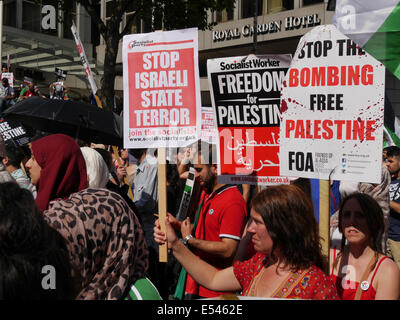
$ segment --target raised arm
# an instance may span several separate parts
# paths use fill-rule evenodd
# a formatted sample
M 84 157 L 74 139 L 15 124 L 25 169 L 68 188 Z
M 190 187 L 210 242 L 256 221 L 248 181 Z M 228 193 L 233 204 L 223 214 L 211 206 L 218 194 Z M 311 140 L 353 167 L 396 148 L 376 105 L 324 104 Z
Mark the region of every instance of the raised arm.
M 233 266 L 222 270 L 219 270 L 194 255 L 189 249 L 185 247 L 181 241 L 179 241 L 170 223 L 168 217 L 166 220 L 166 236 L 161 230 L 157 219 L 154 231 L 154 237 L 156 242 L 161 245 L 168 241 L 168 248 L 172 249 L 174 255 L 184 268 L 193 278 L 196 282 L 210 290 L 217 291 L 238 291 L 242 289 L 240 284 L 236 278 L 233 271 Z

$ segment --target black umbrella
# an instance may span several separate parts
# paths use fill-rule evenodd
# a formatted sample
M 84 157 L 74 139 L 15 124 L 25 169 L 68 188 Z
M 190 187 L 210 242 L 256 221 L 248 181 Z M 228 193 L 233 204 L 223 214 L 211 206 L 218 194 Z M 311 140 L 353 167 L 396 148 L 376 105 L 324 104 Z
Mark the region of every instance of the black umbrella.
M 122 137 L 122 118 L 113 112 L 106 111 L 88 103 L 78 101 L 50 99 L 38 97 L 29 97 L 9 108 L 3 113 L 6 120 L 11 119 L 41 131 L 52 133 L 63 133 L 75 138 L 90 142 L 106 144 L 118 146 L 122 146 L 123 142 Z

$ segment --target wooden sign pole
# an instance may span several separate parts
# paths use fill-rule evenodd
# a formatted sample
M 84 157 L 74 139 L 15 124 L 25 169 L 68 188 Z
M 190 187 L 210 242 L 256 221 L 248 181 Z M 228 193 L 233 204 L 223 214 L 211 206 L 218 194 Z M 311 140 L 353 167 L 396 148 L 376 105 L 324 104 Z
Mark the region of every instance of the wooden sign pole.
M 166 229 L 165 220 L 167 216 L 167 194 L 166 187 L 167 189 L 166 182 L 166 148 L 157 148 L 158 168 L 158 211 L 160 227 L 162 232 L 166 233 Z M 159 245 L 159 262 L 168 262 L 168 249 L 167 244 Z M 162 30 L 158 30 L 155 32 L 162 32 Z
M 319 196 L 319 230 L 321 241 L 322 253 L 326 256 L 329 262 L 330 237 L 330 202 L 329 191 L 330 189 L 329 180 L 319 180 L 319 191 L 320 189 Z M 329 263 L 328 265 L 328 270 L 324 270 L 328 275 L 329 269 Z
M 157 154 L 158 162 L 158 211 L 160 226 L 162 232 L 166 233 L 166 229 L 165 220 L 167 216 L 167 196 L 166 173 L 166 148 L 158 148 Z M 168 249 L 167 244 L 159 245 L 159 262 L 168 262 Z

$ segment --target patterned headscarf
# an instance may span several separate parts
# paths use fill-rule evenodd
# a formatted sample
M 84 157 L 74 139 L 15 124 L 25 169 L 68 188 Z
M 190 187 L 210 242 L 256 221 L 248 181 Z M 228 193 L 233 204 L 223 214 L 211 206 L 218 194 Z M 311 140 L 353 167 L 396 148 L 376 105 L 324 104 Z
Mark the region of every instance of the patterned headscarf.
M 144 276 L 148 267 L 148 253 L 142 229 L 137 218 L 123 199 L 117 194 L 105 189 L 87 189 L 73 194 L 67 200 L 57 200 L 50 203 L 49 209 L 43 212 L 46 221 L 65 238 L 70 256 L 71 266 L 75 273 L 74 278 L 80 280 L 80 290 L 75 299 L 101 300 L 122 299 L 126 297 L 130 287 L 136 280 Z
M 72 137 L 62 134 L 54 134 L 42 138 L 32 142 L 31 147 L 34 157 L 41 168 L 40 177 L 37 188 L 37 196 L 36 201 L 38 208 L 42 211 L 47 209 L 50 201 L 59 198 L 66 198 L 71 194 L 79 191 L 87 187 L 87 179 L 86 164 L 79 146 Z

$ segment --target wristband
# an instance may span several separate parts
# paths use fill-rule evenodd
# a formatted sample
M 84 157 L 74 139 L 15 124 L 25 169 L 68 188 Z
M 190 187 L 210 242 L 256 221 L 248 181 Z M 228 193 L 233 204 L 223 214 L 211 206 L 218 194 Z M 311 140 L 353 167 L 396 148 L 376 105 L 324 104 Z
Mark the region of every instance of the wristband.
M 186 247 L 188 245 L 188 241 L 192 238 L 194 237 L 191 235 L 186 236 L 183 240 L 182 238 L 182 242 Z

